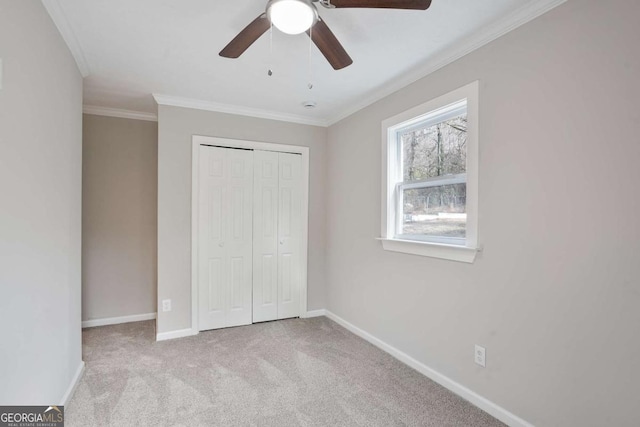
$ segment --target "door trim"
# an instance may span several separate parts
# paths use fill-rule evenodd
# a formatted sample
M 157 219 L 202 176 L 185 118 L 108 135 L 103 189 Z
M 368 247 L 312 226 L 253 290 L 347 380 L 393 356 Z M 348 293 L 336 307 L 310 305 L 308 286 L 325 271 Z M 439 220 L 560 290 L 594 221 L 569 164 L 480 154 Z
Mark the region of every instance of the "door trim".
M 308 261 L 308 228 L 309 206 L 309 147 L 280 144 L 205 136 L 192 135 L 192 183 L 191 228 L 192 232 L 191 241 L 191 315 L 191 327 L 193 334 L 199 333 L 198 316 L 198 235 L 198 212 L 199 168 L 199 149 L 200 145 L 206 145 L 230 148 L 269 151 L 299 154 L 302 155 L 302 186 L 301 190 L 302 202 L 302 218 L 301 255 L 302 259 L 301 272 L 302 286 L 300 290 L 300 317 L 304 317 L 307 311 Z

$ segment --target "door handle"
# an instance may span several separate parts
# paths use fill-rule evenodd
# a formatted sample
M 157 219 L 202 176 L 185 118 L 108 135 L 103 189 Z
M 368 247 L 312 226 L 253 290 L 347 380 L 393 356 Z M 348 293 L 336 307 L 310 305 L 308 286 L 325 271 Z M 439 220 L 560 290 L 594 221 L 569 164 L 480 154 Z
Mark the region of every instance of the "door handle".
M 284 239 L 280 239 L 279 243 L 281 244 L 279 245 L 283 245 L 284 243 Z
M 220 242 L 219 245 L 219 247 L 224 247 L 224 242 Z

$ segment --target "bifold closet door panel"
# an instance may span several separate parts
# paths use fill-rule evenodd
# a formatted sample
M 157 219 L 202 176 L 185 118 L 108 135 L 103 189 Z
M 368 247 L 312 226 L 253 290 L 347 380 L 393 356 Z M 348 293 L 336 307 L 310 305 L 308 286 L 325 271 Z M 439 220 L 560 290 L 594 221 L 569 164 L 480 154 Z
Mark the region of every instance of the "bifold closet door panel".
M 253 260 L 254 264 L 253 275 L 253 322 L 260 322 L 278 319 L 278 180 L 279 162 L 278 153 L 255 150 L 254 155 L 254 243 Z
M 199 187 L 198 208 L 199 212 L 198 271 L 198 311 L 199 329 L 203 330 L 224 327 L 226 323 L 226 301 L 227 295 L 224 283 L 227 275 L 226 260 L 226 251 L 222 244 L 225 238 L 225 213 L 223 208 L 226 197 L 225 193 L 226 179 L 225 172 L 227 160 L 225 151 L 220 148 L 199 146 Z
M 198 281 L 198 311 L 199 329 L 203 330 L 248 324 L 252 323 L 252 300 L 253 238 L 252 234 L 253 184 L 253 151 L 204 146 L 200 147 L 198 216 L 199 214 Z
M 285 153 L 278 153 L 279 160 L 278 203 L 278 319 L 296 317 L 300 315 L 301 260 L 302 208 L 302 202 L 301 185 L 302 181 L 301 170 L 301 155 Z

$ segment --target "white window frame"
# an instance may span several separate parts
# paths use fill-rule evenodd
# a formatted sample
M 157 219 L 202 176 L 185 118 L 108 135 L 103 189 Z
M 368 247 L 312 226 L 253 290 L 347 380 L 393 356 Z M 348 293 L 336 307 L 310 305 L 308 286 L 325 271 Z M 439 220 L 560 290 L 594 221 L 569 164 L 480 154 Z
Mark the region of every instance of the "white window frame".
M 478 100 L 479 82 L 476 81 L 390 118 L 382 122 L 382 213 L 381 236 L 382 245 L 385 250 L 471 263 L 475 260 L 478 249 Z M 413 127 L 439 123 L 459 114 L 466 100 L 467 120 L 467 162 L 465 174 L 442 176 L 412 183 L 403 183 L 398 166 L 401 156 L 401 148 L 399 142 L 399 134 L 407 132 Z M 444 185 L 466 182 L 466 211 L 467 215 L 466 238 L 442 238 L 414 235 L 396 235 L 396 230 L 400 229 L 402 219 L 398 213 L 398 206 L 402 206 L 402 191 L 406 189 Z

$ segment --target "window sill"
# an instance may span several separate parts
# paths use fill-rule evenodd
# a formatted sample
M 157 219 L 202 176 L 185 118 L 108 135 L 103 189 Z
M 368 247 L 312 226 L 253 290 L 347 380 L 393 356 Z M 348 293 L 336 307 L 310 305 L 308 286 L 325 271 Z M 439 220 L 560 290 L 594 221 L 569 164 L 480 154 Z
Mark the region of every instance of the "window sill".
M 479 248 L 441 244 L 426 242 L 404 240 L 384 238 L 378 238 L 375 240 L 380 240 L 384 250 L 411 254 L 416 255 L 448 260 L 467 263 L 473 263 Z

